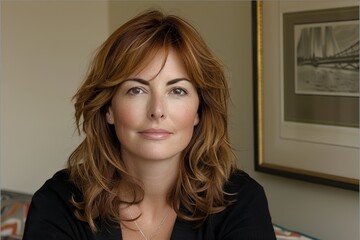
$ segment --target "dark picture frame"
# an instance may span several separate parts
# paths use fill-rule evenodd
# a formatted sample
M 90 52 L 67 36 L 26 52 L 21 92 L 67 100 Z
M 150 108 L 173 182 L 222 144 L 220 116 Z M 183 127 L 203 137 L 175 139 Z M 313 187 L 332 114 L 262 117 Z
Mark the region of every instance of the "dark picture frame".
M 358 92 L 354 92 L 354 86 L 350 95 L 327 92 L 296 93 L 295 85 L 297 58 L 294 36 L 294 26 L 302 25 L 306 28 L 315 27 L 307 24 L 320 24 L 329 23 L 335 25 L 343 21 L 359 21 L 358 6 L 352 7 L 347 6 L 338 8 L 321 9 L 284 13 L 277 18 L 282 20 L 281 37 L 281 53 L 277 54 L 283 59 L 279 60 L 281 67 L 267 71 L 268 64 L 272 64 L 264 55 L 264 48 L 268 39 L 264 38 L 263 10 L 263 1 L 252 1 L 253 68 L 254 104 L 254 142 L 255 170 L 258 171 L 295 179 L 352 190 L 359 191 L 359 177 L 351 173 L 347 175 L 348 169 L 340 169 L 343 165 L 350 169 L 359 169 L 358 161 L 359 153 L 358 139 L 359 135 L 359 101 Z M 274 91 L 267 86 L 272 85 L 272 81 L 282 87 L 280 93 L 279 100 L 275 101 L 276 106 L 270 106 L 267 100 L 269 92 Z M 318 107 L 319 116 L 313 116 L 306 118 L 306 112 L 300 112 L 302 108 L 314 105 Z M 268 124 L 269 108 L 278 107 L 276 120 L 269 119 L 272 124 Z M 343 140 L 342 135 L 338 135 L 339 131 L 354 136 L 351 140 Z M 303 154 L 291 154 L 290 148 L 306 153 L 303 158 L 298 156 Z M 343 152 L 350 160 L 342 165 L 340 157 Z M 335 168 L 339 169 L 339 173 L 331 170 L 331 164 L 334 164 Z M 268 74 L 264 75 L 264 72 L 279 74 L 273 78 Z M 358 54 L 355 67 L 358 75 Z M 325 108 L 330 104 L 339 108 Z M 328 128 L 334 130 L 335 133 L 327 133 Z M 278 143 L 271 143 L 274 138 L 278 138 Z M 345 113 L 349 118 L 339 118 L 339 115 L 344 116 Z M 309 125 L 311 129 L 303 132 L 302 128 L 306 129 Z M 346 112 L 341 114 L 337 114 L 339 109 Z M 281 129 L 273 132 L 272 127 Z M 331 152 L 339 152 L 339 157 Z M 314 138 L 309 133 L 316 133 Z M 286 124 L 290 124 L 289 132 Z M 322 153 L 330 148 L 328 153 Z M 359 51 L 357 41 L 357 52 Z M 297 132 L 301 132 L 298 137 Z

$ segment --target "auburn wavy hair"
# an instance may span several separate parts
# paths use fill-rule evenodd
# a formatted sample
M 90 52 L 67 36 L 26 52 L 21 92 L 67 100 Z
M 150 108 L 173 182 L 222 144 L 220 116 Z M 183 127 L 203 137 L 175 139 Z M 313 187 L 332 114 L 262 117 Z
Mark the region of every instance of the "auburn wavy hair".
M 140 68 L 146 66 L 159 49 L 174 49 L 183 61 L 190 77 L 197 90 L 200 101 L 198 112 L 200 119 L 199 125 L 195 126 L 192 138 L 188 146 L 183 152 L 183 159 L 180 163 L 177 181 L 168 194 L 168 202 L 182 219 L 199 223 L 205 220 L 208 215 L 221 211 L 230 203 L 225 197 L 224 186 L 231 173 L 236 167 L 235 159 L 229 142 L 227 128 L 227 110 L 229 94 L 222 64 L 214 55 L 194 27 L 180 17 L 173 15 L 166 15 L 156 10 L 149 10 L 127 22 L 115 31 L 99 48 L 91 64 L 85 80 L 75 95 L 74 100 L 76 124 L 79 134 L 84 134 L 85 138 L 69 157 L 68 164 L 70 178 L 82 193 L 83 197 L 79 200 L 73 197 L 72 202 L 75 207 L 75 214 L 81 220 L 88 222 L 92 230 L 96 232 L 97 226 L 94 220 L 98 218 L 104 221 L 120 221 L 119 210 L 119 204 L 134 204 L 142 201 L 144 192 L 140 185 L 130 176 L 120 155 L 121 144 L 117 138 L 113 126 L 106 121 L 106 113 L 119 84 Z M 129 196 L 123 200 L 122 186 L 127 186 Z

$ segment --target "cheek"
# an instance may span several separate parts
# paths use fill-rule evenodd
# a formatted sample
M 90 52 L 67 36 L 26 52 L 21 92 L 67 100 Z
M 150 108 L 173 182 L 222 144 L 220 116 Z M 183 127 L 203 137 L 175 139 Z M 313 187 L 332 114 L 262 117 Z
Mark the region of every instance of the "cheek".
M 193 129 L 194 125 L 196 125 L 197 121 L 197 108 L 194 108 L 193 106 L 191 107 L 175 108 L 173 109 L 174 111 L 173 115 L 176 119 L 176 123 L 178 127 L 184 128 Z
M 131 129 L 132 127 L 136 126 L 137 122 L 138 120 L 139 122 L 140 116 L 142 114 L 139 113 L 138 108 L 133 108 L 130 106 L 125 104 L 123 105 L 118 105 L 116 109 L 113 110 L 115 130 L 119 133 L 127 129 Z

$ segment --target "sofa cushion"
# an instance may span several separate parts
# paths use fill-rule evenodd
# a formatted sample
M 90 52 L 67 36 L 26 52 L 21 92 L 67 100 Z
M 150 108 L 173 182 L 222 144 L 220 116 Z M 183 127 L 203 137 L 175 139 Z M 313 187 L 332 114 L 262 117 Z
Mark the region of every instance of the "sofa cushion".
M 31 200 L 32 195 L 28 194 L 22 193 L 6 190 L 1 190 L 1 239 L 3 240 L 8 239 L 6 240 L 15 239 L 21 239 L 24 229 L 25 222 Z

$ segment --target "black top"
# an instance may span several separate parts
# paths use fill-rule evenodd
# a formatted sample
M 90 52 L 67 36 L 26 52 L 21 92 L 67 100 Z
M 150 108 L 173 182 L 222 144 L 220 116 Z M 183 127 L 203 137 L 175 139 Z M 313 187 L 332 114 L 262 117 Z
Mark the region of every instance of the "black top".
M 190 223 L 177 218 L 171 236 L 171 240 L 238 240 L 242 239 L 247 240 L 276 240 L 268 208 L 268 203 L 263 188 L 254 180 L 245 173 L 241 171 L 236 171 L 230 178 L 225 187 L 225 191 L 229 193 L 235 193 L 236 202 L 219 213 L 211 215 L 207 218 L 200 228 L 194 228 Z M 98 232 L 93 233 L 87 223 L 79 220 L 73 215 L 74 209 L 69 200 L 73 194 L 77 199 L 82 197 L 81 193 L 69 179 L 66 170 L 58 172 L 41 187 L 34 195 L 31 203 L 26 222 L 23 240 L 122 240 L 121 231 L 119 225 L 115 226 L 106 225 L 101 227 Z

